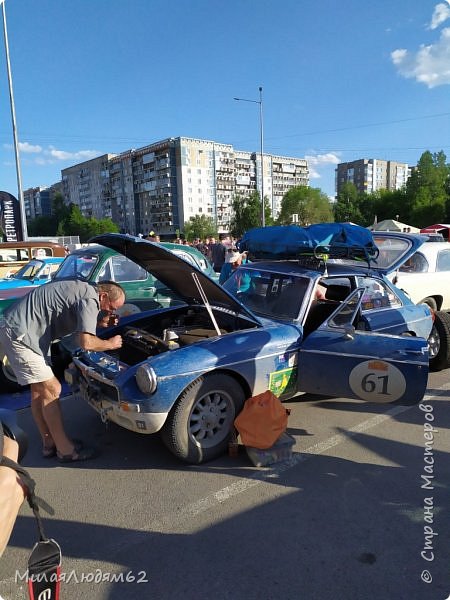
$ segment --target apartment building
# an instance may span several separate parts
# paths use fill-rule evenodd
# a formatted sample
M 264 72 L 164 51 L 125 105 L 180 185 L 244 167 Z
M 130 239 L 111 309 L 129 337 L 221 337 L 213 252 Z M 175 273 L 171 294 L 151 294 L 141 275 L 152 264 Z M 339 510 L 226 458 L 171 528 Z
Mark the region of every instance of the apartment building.
M 410 169 L 406 163 L 376 159 L 359 159 L 355 161 L 337 164 L 336 172 L 336 191 L 338 195 L 345 183 L 353 183 L 358 191 L 362 193 L 370 193 L 382 189 L 392 190 L 399 189 L 405 185 L 410 173 Z
M 109 187 L 109 161 L 116 155 L 112 154 L 105 154 L 101 156 L 67 168 L 61 171 L 63 195 L 67 203 L 72 203 L 78 205 L 83 215 L 87 217 L 92 217 L 101 218 L 109 216 L 107 202 Z
M 57 183 L 49 187 L 37 187 L 28 189 L 23 192 L 25 214 L 27 219 L 33 219 L 40 216 L 46 217 L 52 215 L 52 203 L 56 193 L 60 193 L 63 194 L 62 185 L 61 183 Z
M 292 186 L 309 184 L 309 173 L 307 161 L 303 159 L 264 154 L 262 164 L 260 154 L 235 150 L 232 145 L 207 140 L 179 137 L 159 141 L 139 149 L 131 149 L 118 155 L 108 154 L 62 170 L 63 193 L 66 201 L 77 204 L 84 215 L 98 218 L 109 217 L 119 226 L 121 231 L 133 234 L 146 233 L 152 230 L 164 235 L 176 235 L 183 230 L 185 222 L 195 215 L 205 215 L 214 219 L 219 232 L 228 232 L 232 215 L 232 203 L 235 196 L 246 197 L 257 189 L 260 193 L 263 181 L 264 197 L 269 199 L 274 217 L 278 216 L 282 197 Z

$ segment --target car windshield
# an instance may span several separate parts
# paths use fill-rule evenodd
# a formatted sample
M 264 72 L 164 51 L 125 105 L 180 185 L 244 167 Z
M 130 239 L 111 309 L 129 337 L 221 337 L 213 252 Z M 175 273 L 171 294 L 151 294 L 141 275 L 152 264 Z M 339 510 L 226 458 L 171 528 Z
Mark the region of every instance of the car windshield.
M 258 315 L 275 319 L 290 320 L 297 318 L 310 282 L 309 278 L 287 274 L 275 273 L 268 271 L 263 271 L 241 267 L 235 271 L 231 277 L 222 286 L 243 304 Z
M 25 279 L 30 280 L 36 277 L 39 271 L 43 266 L 43 262 L 39 260 L 32 260 L 12 275 L 12 278 L 17 279 Z
M 73 254 L 69 254 L 66 258 L 57 272 L 54 279 L 71 278 L 78 278 L 89 279 L 98 261 L 98 256 L 95 254 L 85 254 L 81 255 Z

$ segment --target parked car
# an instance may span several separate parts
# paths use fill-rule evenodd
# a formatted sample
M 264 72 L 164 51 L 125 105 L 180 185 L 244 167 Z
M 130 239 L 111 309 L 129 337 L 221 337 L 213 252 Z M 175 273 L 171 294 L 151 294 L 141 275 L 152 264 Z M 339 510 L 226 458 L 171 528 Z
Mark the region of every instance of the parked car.
M 426 303 L 434 312 L 434 326 L 429 339 L 430 351 L 430 369 L 436 371 L 450 367 L 450 302 L 450 243 L 443 241 L 429 241 L 428 236 L 423 235 L 417 236 L 424 241 L 417 251 L 392 272 L 388 276 L 393 283 L 410 297 L 415 304 Z M 374 232 L 374 239 L 380 250 L 379 262 L 383 262 L 383 248 L 389 243 L 389 254 L 401 252 L 404 245 L 400 233 L 398 239 L 395 243 L 381 232 Z
M 130 260 L 125 256 L 111 249 L 98 244 L 89 244 L 88 246 L 75 250 L 68 255 L 54 277 L 55 280 L 74 277 L 81 278 L 91 282 L 96 282 L 104 280 L 111 280 L 121 284 L 126 294 L 126 304 L 119 312 L 121 316 L 128 314 L 181 302 L 180 298 L 144 268 Z M 183 244 L 167 243 L 161 243 L 161 245 L 214 279 L 218 278 L 207 258 L 195 248 Z
M 6 278 L 0 279 L 0 313 L 17 299 L 25 295 L 35 287 L 50 281 L 56 271 L 64 260 L 62 257 L 47 257 L 43 258 L 36 258 L 31 260 L 17 271 Z
M 125 256 L 148 271 L 181 299 L 183 304 L 127 316 L 115 327 L 101 333 L 106 337 L 119 334 L 123 337 L 123 348 L 108 352 L 75 351 L 72 366 L 66 370 L 66 380 L 106 421 L 110 420 L 127 429 L 144 434 L 160 433 L 165 444 L 179 459 L 191 463 L 201 463 L 225 452 L 235 419 L 247 398 L 270 389 L 283 400 L 301 391 L 382 403 L 413 404 L 421 400 L 426 389 L 428 369 L 428 337 L 432 328 L 431 310 L 425 304 L 416 305 L 381 273 L 364 264 L 342 261 L 324 263 L 318 259 L 313 265 L 295 260 L 253 262 L 239 268 L 222 287 L 194 267 L 160 245 L 118 234 L 97 236 L 97 242 Z M 319 284 L 326 289 L 326 300 L 315 300 Z M 411 255 L 415 249 L 414 239 L 410 246 Z
M 405 261 L 397 270 L 389 275 L 390 279 L 416 303 L 427 303 L 434 311 L 445 310 L 450 310 L 450 242 L 437 242 L 425 241 L 412 256 Z M 378 246 L 383 248 L 384 236 L 380 233 L 374 233 L 374 239 Z
M 51 259 L 61 263 L 57 272 L 52 275 L 52 279 L 81 278 L 94 283 L 103 280 L 112 280 L 118 282 L 125 290 L 127 302 L 118 312 L 121 318 L 129 314 L 134 314 L 141 311 L 181 304 L 182 300 L 174 291 L 169 289 L 145 269 L 114 250 L 97 244 L 91 244 L 72 251 L 65 259 Z M 195 248 L 183 244 L 167 243 L 161 243 L 162 246 L 182 259 L 197 268 L 208 277 L 218 281 L 218 275 L 213 269 L 207 258 Z M 24 389 L 19 385 L 6 357 L 0 347 L 0 384 L 5 391 L 18 391 Z M 58 374 L 63 371 L 69 359 L 67 350 L 71 348 L 70 339 L 66 339 L 64 349 L 58 344 L 52 345 L 52 358 Z M 0 300 L 0 313 L 19 297 L 27 292 L 31 287 L 24 289 L 16 288 L 8 292 L 4 291 L 5 298 Z
M 30 260 L 34 258 L 50 257 L 52 256 L 65 258 L 66 254 L 64 246 L 52 242 L 42 241 L 8 242 L 4 242 L 0 243 L 0 277 L 7 277 L 16 272 Z

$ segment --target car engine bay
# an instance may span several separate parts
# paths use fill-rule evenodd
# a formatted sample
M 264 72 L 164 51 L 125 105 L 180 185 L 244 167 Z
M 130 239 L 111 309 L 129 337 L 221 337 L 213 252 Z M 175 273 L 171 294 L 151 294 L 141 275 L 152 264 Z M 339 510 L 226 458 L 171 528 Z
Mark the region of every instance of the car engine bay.
M 114 333 L 122 335 L 123 343 L 120 349 L 108 352 L 114 358 L 130 366 L 137 364 L 152 356 L 194 344 L 205 339 L 219 336 L 206 309 L 202 307 L 188 308 L 183 308 L 178 309 L 133 321 L 132 325 L 125 325 L 116 329 Z M 255 322 L 231 312 L 215 308 L 214 313 L 221 334 L 257 327 Z

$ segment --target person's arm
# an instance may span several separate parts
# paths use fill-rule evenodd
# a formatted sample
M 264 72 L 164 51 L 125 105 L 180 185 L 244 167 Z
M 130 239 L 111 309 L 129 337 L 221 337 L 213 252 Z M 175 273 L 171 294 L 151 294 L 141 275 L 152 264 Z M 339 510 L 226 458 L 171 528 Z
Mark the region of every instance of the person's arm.
M 122 346 L 122 338 L 120 335 L 116 335 L 108 339 L 102 339 L 92 334 L 82 332 L 78 334 L 78 343 L 80 347 L 84 350 L 89 351 L 100 351 L 117 349 Z
M 6 466 L 0 466 L 0 556 L 2 555 L 10 537 L 20 507 L 25 497 L 25 492 L 16 471 Z M 13 461 L 17 462 L 19 448 L 17 442 L 5 436 L 4 441 L 3 455 Z

